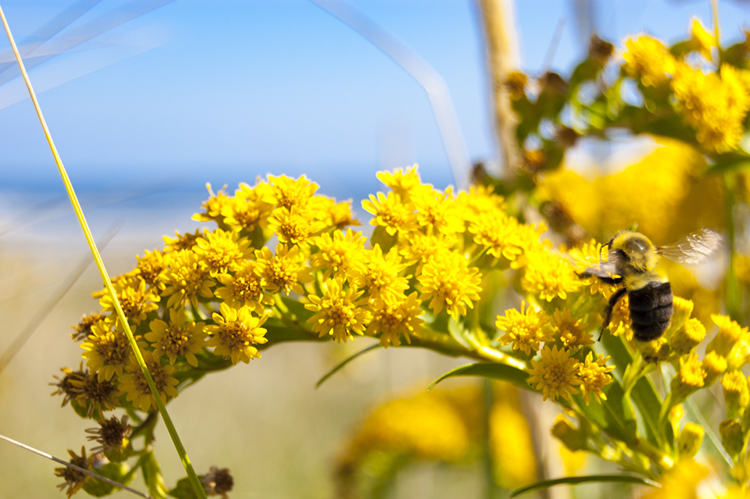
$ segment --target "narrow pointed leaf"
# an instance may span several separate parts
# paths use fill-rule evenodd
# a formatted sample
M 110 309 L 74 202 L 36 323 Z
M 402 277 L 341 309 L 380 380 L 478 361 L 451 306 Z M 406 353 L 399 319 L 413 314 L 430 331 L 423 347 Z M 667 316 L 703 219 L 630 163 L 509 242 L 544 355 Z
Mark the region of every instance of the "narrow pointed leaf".
M 721 174 L 739 172 L 748 170 L 750 167 L 750 155 L 743 152 L 730 152 L 719 155 L 715 160 L 714 164 L 707 167 L 703 173 L 703 175 Z
M 476 363 L 459 367 L 444 374 L 436 380 L 428 387 L 428 391 L 442 381 L 449 378 L 460 376 L 475 376 L 507 381 L 527 390 L 533 390 L 528 383 L 529 374 L 526 372 L 511 366 L 495 363 Z
M 515 497 L 524 493 L 548 488 L 557 485 L 574 485 L 588 483 L 603 483 L 607 482 L 636 484 L 643 485 L 649 485 L 660 488 L 660 484 L 651 480 L 640 477 L 629 475 L 589 475 L 591 476 L 566 477 L 558 479 L 544 480 L 523 488 L 517 489 L 510 494 L 510 497 Z
M 337 365 L 320 379 L 316 384 L 316 388 L 320 387 L 324 382 L 350 362 L 361 355 L 378 348 L 382 348 L 380 344 L 375 344 L 360 351 L 350 356 L 343 361 Z
M 167 499 L 167 491 L 159 465 L 152 451 L 143 456 L 145 457 L 140 463 L 143 475 L 143 479 L 149 490 L 151 497 L 158 499 Z
M 608 399 L 599 403 L 592 397 L 587 406 L 583 400 L 580 393 L 571 397 L 576 400 L 577 404 L 588 420 L 595 424 L 612 436 L 627 443 L 632 441 L 636 433 L 636 425 L 631 404 L 625 399 L 623 390 L 617 381 L 613 379 L 613 382 L 605 386 L 602 391 Z
M 306 309 L 303 303 L 293 298 L 282 296 L 281 299 L 284 304 L 296 317 L 301 323 L 305 324 L 307 320 L 311 318 L 315 313 L 312 311 Z
M 464 329 L 461 324 L 460 324 L 451 317 L 448 322 L 448 331 L 451 336 L 456 342 L 460 344 L 467 349 L 472 349 L 464 334 Z
M 732 458 L 725 450 L 721 442 L 721 438 L 712 428 L 703 416 L 700 410 L 696 407 L 691 398 L 688 398 L 685 402 L 685 406 L 688 410 L 688 414 L 699 424 L 703 427 L 708 438 L 704 438 L 705 449 L 715 456 L 719 456 L 722 458 L 715 461 L 722 462 L 726 465 L 725 469 L 728 475 L 734 466 Z
M 651 444 L 660 447 L 662 438 L 658 423 L 662 400 L 650 378 L 644 375 L 635 385 L 630 394 L 641 416 L 647 438 Z M 633 359 L 622 339 L 606 333 L 601 340 L 611 357 L 620 375 L 624 372 L 625 367 L 632 363 Z M 663 436 L 663 440 L 673 447 L 674 436 L 669 428 L 667 434 Z

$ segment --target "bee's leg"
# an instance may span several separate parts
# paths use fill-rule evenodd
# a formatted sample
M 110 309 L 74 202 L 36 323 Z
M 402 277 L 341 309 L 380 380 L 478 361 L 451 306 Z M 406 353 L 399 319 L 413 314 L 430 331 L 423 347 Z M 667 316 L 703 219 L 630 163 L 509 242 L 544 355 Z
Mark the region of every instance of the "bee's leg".
M 603 334 L 604 329 L 608 327 L 614 307 L 619 300 L 627 293 L 627 289 L 623 287 L 619 289 L 613 294 L 609 300 L 608 304 L 605 309 L 605 316 L 603 324 L 600 333 L 600 335 L 597 341 L 600 341 Z
M 623 277 L 613 277 L 608 274 L 599 270 L 588 268 L 586 270 L 580 273 L 577 273 L 578 278 L 582 278 L 595 277 L 606 284 L 613 285 L 619 284 L 623 281 Z

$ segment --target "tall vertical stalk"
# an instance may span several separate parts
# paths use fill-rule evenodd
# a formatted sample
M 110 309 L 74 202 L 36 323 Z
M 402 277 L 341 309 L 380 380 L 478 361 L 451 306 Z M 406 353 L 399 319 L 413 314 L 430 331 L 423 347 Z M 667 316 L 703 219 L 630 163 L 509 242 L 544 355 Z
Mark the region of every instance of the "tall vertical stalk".
M 483 473 L 485 489 L 485 499 L 493 499 L 497 497 L 498 488 L 494 478 L 494 461 L 490 437 L 491 427 L 490 421 L 492 409 L 494 402 L 494 397 L 492 385 L 492 381 L 488 378 L 482 379 L 483 405 L 482 418 L 484 439 L 483 458 Z
M 509 0 L 478 0 L 485 31 L 487 56 L 490 76 L 492 102 L 493 106 L 499 152 L 502 158 L 504 167 L 504 177 L 509 178 L 515 170 L 519 160 L 520 154 L 515 137 L 515 129 L 518 121 L 511 108 L 510 94 L 506 87 L 509 73 L 518 70 L 519 63 L 518 45 L 513 8 L 513 2 Z

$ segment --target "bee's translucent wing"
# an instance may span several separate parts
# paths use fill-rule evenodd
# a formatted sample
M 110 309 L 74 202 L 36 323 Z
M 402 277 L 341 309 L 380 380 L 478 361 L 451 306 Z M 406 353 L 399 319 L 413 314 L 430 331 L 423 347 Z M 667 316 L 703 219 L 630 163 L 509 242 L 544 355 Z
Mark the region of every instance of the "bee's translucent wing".
M 696 264 L 705 260 L 722 246 L 723 242 L 723 238 L 717 233 L 708 229 L 702 229 L 690 234 L 676 244 L 657 248 L 659 254 L 671 260 L 681 264 Z
M 583 249 L 575 248 L 571 249 L 568 256 L 571 263 L 579 274 L 595 276 L 602 278 L 610 278 L 616 276 L 616 261 L 612 260 L 612 253 L 602 253 L 600 244 L 594 245 L 584 245 Z
M 614 278 L 618 276 L 615 266 L 608 262 L 603 262 L 594 266 L 590 266 L 585 268 L 579 275 L 586 277 L 594 276 L 598 277 L 602 279 L 609 279 Z

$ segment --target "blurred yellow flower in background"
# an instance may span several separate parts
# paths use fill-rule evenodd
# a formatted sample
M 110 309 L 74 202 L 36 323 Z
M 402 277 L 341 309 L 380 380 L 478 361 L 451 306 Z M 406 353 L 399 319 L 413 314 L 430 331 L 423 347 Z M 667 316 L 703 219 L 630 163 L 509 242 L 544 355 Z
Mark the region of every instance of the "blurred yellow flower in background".
M 709 61 L 713 60 L 712 50 L 717 47 L 717 41 L 715 35 L 706 30 L 699 19 L 696 16 L 691 21 L 691 27 L 690 31 L 691 35 L 691 40 L 694 50 L 698 51 Z
M 738 70 L 727 64 L 721 66 L 720 76 L 713 72 L 706 73 L 699 69 L 694 69 L 684 63 L 680 63 L 672 81 L 672 88 L 679 104 L 684 120 L 696 129 L 698 141 L 709 151 L 723 153 L 737 148 L 744 134 L 743 121 L 750 106 L 750 98 L 748 90 L 739 78 Z
M 500 487 L 515 488 L 533 483 L 537 478 L 537 461 L 528 422 L 520 408 L 518 388 L 506 383 L 492 383 L 493 403 L 489 409 L 483 408 L 484 403 L 482 390 L 475 386 L 467 386 L 448 391 L 436 389 L 428 393 L 390 399 L 375 408 L 353 432 L 339 462 L 337 475 L 340 489 L 339 497 L 369 497 L 373 487 L 382 486 L 381 480 L 393 480 L 396 471 L 406 468 L 415 461 L 435 461 L 455 465 L 476 462 L 482 455 L 482 442 L 485 437 L 481 419 L 484 410 L 489 410 L 489 440 L 494 480 Z
M 639 231 L 648 237 L 657 245 L 672 244 L 685 235 L 705 227 L 720 228 L 723 224 L 724 215 L 721 201 L 723 194 L 720 177 L 697 177 L 706 165 L 704 157 L 693 148 L 679 141 L 660 138 L 656 142 L 656 149 L 639 161 L 616 173 L 587 179 L 570 169 L 564 167 L 546 176 L 539 185 L 537 193 L 541 200 L 547 201 L 560 200 L 574 220 L 599 240 L 608 240 L 619 231 L 636 223 Z
M 654 87 L 666 83 L 670 75 L 674 74 L 676 61 L 661 41 L 646 35 L 641 35 L 635 38 L 629 37 L 623 42 L 627 50 L 622 54 L 625 61 L 623 68 L 629 75 L 640 79 L 646 87 Z

